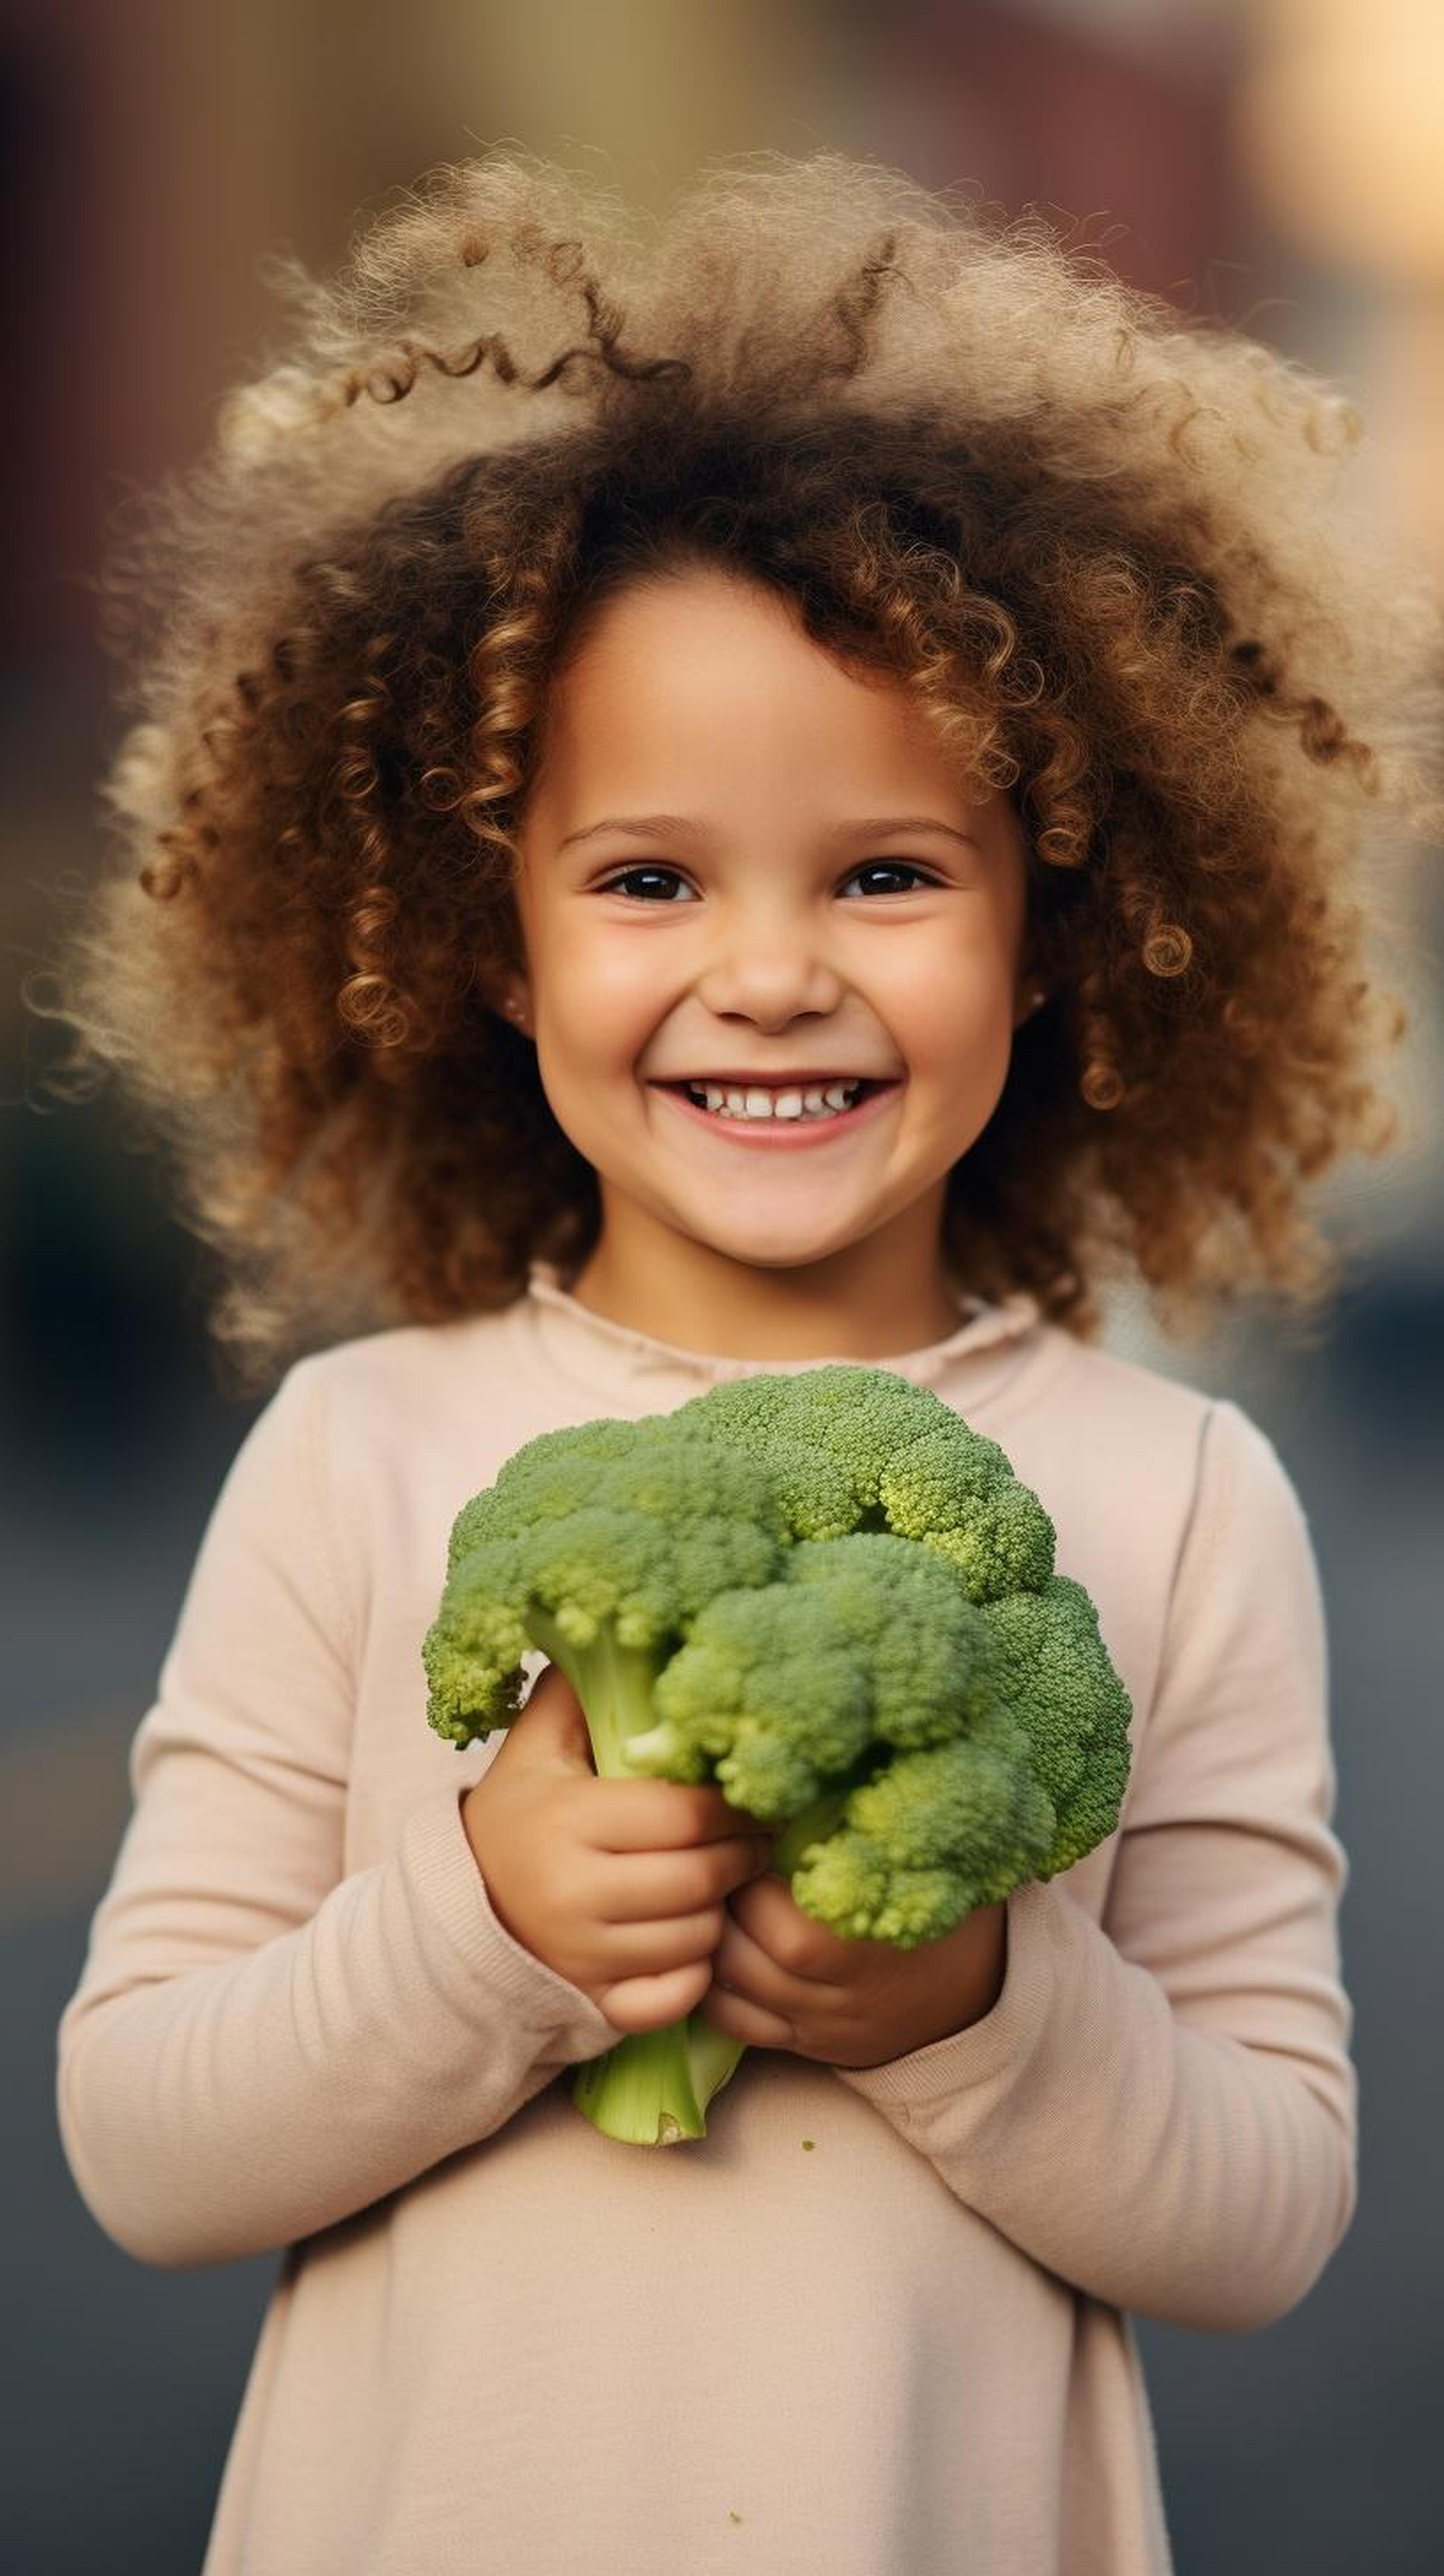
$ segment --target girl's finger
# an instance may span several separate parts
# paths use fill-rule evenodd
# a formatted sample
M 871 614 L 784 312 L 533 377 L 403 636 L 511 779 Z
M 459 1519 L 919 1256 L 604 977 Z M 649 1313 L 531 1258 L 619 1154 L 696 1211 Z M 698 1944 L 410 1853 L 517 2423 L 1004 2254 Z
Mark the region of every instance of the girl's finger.
M 876 1945 L 842 1942 L 827 1929 L 801 1914 L 784 1879 L 764 1868 L 755 1880 L 730 1893 L 727 1901 L 729 1926 L 735 1926 L 757 1949 L 777 1976 L 785 1980 L 793 1991 L 852 1984 L 858 1972 L 858 1952 Z M 900 1954 L 894 1950 L 886 1954 L 894 1961 Z
M 701 1961 L 655 1975 L 628 1978 L 593 1988 L 594 1998 L 604 2016 L 620 2034 L 627 2035 L 664 2028 L 685 2017 L 700 2003 L 710 1984 L 710 1962 Z
M 679 1851 L 607 1856 L 606 1868 L 595 1867 L 595 1917 L 605 1923 L 631 1923 L 693 1913 L 703 1907 L 713 1906 L 766 1871 L 771 1847 L 754 1837 L 736 1837 Z
M 661 1780 L 594 1778 L 587 1783 L 584 1835 L 594 1849 L 618 1852 L 677 1850 L 731 1838 L 748 1831 L 759 1834 L 770 1831 L 748 1812 L 731 1806 L 715 1786 L 690 1786 Z
M 712 1958 L 721 1932 L 721 1908 L 712 1907 L 699 1912 L 606 1926 L 595 1948 L 605 1975 L 621 1978 L 659 1972 L 668 1966 Z
M 713 1981 L 756 2010 L 789 2020 L 811 1996 L 806 1982 L 774 1960 L 728 1908 L 725 1915 L 723 1933 L 713 1955 Z
M 722 2035 L 755 2046 L 789 2047 L 797 2037 L 794 2024 L 784 2016 L 764 2009 L 745 1997 L 719 1985 L 714 1975 L 712 1985 L 700 2008 L 702 2018 Z

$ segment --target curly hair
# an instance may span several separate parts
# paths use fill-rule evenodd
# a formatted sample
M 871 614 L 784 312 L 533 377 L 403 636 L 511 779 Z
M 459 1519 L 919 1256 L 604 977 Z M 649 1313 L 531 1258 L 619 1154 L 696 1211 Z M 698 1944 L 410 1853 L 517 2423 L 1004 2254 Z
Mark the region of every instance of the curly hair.
M 947 1179 L 942 1258 L 976 1294 L 1032 1293 L 1046 1318 L 1095 1338 L 1100 1285 L 1141 1273 L 1169 1333 L 1193 1335 L 1245 1287 L 1308 1313 L 1337 1287 L 1340 1259 L 1305 1210 L 1306 1186 L 1346 1151 L 1383 1152 L 1399 1120 L 1370 1077 L 1408 1015 L 1368 980 L 1362 944 L 1381 914 L 1350 881 L 1376 814 L 1397 834 L 1437 822 L 1437 605 L 1346 518 L 1339 488 L 1359 423 L 1332 389 L 1244 336 L 1139 294 L 1032 212 L 1016 220 L 840 154 L 735 156 L 709 165 L 659 218 L 628 208 L 609 188 L 509 147 L 437 171 L 361 234 L 332 284 L 277 253 L 266 272 L 295 317 L 290 351 L 223 403 L 213 452 L 117 518 L 102 576 L 102 639 L 124 662 L 130 724 L 102 789 L 121 844 L 59 959 L 64 1019 L 79 1045 L 51 1079 L 72 1098 L 117 1072 L 172 1155 L 176 1215 L 217 1257 L 209 1329 L 238 1386 L 260 1389 L 307 1344 L 402 1322 L 443 1322 L 512 1302 L 536 1257 L 573 1272 L 598 1238 L 598 1180 L 551 1114 L 530 1043 L 497 1012 L 503 978 L 524 963 L 512 887 L 549 689 L 601 605 L 626 584 L 682 564 L 733 570 L 789 598 L 821 647 L 902 684 L 977 787 L 1010 795 L 1028 846 L 1030 952 L 1050 999 L 1019 1031 L 996 1112 Z

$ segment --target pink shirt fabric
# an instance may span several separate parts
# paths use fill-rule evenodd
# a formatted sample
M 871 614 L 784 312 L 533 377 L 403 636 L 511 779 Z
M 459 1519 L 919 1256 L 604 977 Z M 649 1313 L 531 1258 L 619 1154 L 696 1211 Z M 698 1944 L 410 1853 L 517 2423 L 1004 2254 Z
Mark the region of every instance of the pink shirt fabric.
M 219 2494 L 202 2576 L 949 2576 L 1166 2576 L 1170 2541 L 1131 2313 L 1218 2334 L 1267 2326 L 1305 2298 L 1349 2226 L 1356 2198 L 1356 2092 L 1337 1926 L 1347 1864 L 1334 1832 L 1325 1617 L 1306 1519 L 1274 1447 L 1243 1411 L 1046 1325 L 1029 1297 L 969 1306 L 945 1340 L 886 1361 L 999 1441 L 1057 1523 L 1059 1568 L 1087 1586 L 1134 1707 L 1133 1766 L 1119 1833 L 1069 1872 L 1009 1898 L 1006 1984 L 976 2025 L 866 2072 L 753 2049 L 714 2106 L 706 2141 L 651 2151 L 603 2139 L 569 2102 L 563 2071 L 615 2038 L 599 2009 L 499 1926 L 458 1811 L 501 1739 L 457 1753 L 426 1726 L 421 1640 L 437 1608 L 453 1514 L 528 1437 L 566 1423 L 667 1411 L 711 1383 L 778 1365 L 695 1354 L 595 1315 L 541 1262 L 504 1313 L 362 1336 L 294 1364 L 239 1446 L 205 1530 L 157 1691 L 131 1749 L 132 1815 L 58 2034 L 58 2122 L 75 2185 L 102 2230 L 141 2262 L 179 2269 L 283 2250 Z

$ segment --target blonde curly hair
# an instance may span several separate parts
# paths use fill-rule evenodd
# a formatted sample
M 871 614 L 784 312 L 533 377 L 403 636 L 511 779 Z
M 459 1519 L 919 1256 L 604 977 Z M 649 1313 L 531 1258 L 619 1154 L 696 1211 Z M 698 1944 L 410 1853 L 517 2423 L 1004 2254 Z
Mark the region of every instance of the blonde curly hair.
M 438 170 L 360 235 L 333 283 L 278 254 L 267 273 L 295 318 L 289 350 L 224 402 L 214 452 L 117 520 L 102 577 L 103 639 L 125 663 L 131 724 L 103 787 L 120 848 L 58 959 L 63 1018 L 79 1042 L 51 1082 L 74 1098 L 116 1071 L 173 1157 L 176 1214 L 218 1257 L 210 1329 L 236 1386 L 255 1392 L 317 1341 L 509 1304 L 538 1256 L 574 1272 L 598 1236 L 597 1177 L 552 1116 L 530 1047 L 496 1007 L 522 956 L 512 885 L 547 691 L 596 610 L 625 584 L 683 562 L 737 570 L 791 599 L 819 645 L 902 682 L 976 784 L 1011 795 L 1029 846 L 1031 955 L 1050 1000 L 1018 1033 L 1005 1090 L 987 1129 L 949 1175 L 942 1256 L 979 1295 L 1025 1290 L 1080 1339 L 1100 1330 L 1099 1285 L 1141 1272 L 1171 1333 L 1194 1334 L 1245 1287 L 1315 1311 L 1338 1283 L 1339 1259 L 1304 1210 L 1305 1186 L 1348 1150 L 1384 1151 L 1399 1122 L 1369 1077 L 1407 1015 L 1368 982 L 1355 869 L 1374 813 L 1397 835 L 1436 823 L 1438 608 L 1343 519 L 1341 469 L 1359 425 L 1335 392 L 1273 352 L 1135 292 L 1031 214 L 1014 222 L 868 161 L 755 154 L 713 163 L 657 218 L 598 183 L 509 147 Z

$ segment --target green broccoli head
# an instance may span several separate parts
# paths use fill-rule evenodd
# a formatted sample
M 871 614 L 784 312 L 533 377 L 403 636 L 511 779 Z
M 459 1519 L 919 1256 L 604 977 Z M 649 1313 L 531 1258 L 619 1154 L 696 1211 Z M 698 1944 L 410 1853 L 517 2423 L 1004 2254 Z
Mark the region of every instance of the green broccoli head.
M 970 1911 L 1071 1865 L 1116 1828 L 1127 1774 L 1130 1707 L 1085 1590 L 1054 1571 L 1054 1524 L 997 1444 L 974 1432 L 942 1399 L 883 1368 L 847 1363 L 724 1382 L 666 1415 L 590 1423 L 533 1439 L 455 1516 L 442 1603 L 423 1644 L 430 1724 L 457 1747 L 512 1721 L 522 1703 L 524 1652 L 538 1647 L 564 1670 L 583 1704 L 599 1774 L 717 1783 L 733 1805 L 780 1829 L 773 1860 L 802 1910 L 840 1935 L 911 1947 L 952 1930 Z M 622 2137 L 704 2134 L 706 2103 L 744 2052 L 693 2025 L 625 2040 L 580 2076 L 575 2096 L 598 2126 Z

